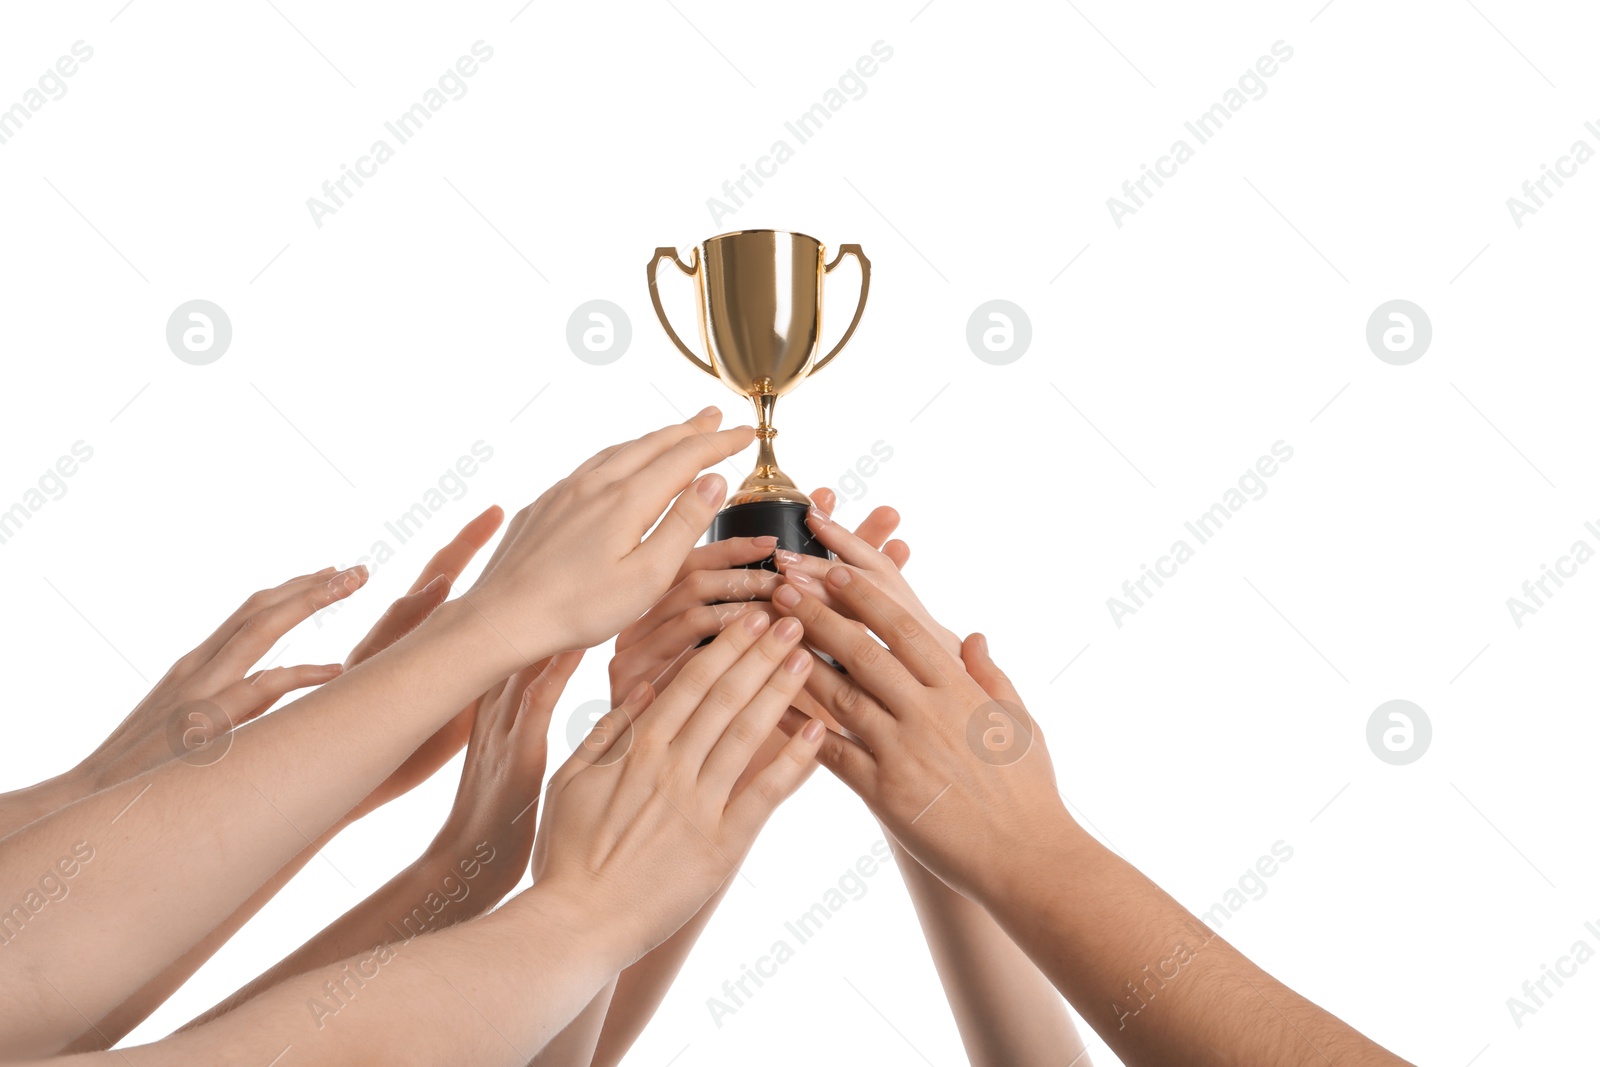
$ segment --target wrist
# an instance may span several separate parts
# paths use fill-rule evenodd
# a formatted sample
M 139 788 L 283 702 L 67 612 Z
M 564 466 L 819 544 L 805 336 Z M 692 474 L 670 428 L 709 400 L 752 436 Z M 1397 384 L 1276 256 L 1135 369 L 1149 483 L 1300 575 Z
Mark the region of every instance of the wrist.
M 503 624 L 491 605 L 487 611 L 469 594 L 444 602 L 417 632 L 434 642 L 457 662 L 458 668 L 469 671 L 476 687 L 473 692 L 481 692 L 524 667 L 565 649 L 558 634 L 544 626 L 511 628 Z
M 537 928 L 542 941 L 555 941 L 566 954 L 592 961 L 604 977 L 615 976 L 654 947 L 630 919 L 626 910 L 607 906 L 594 887 L 547 878 L 536 883 L 496 912 Z
M 64 804 L 83 798 L 120 782 L 111 778 L 107 768 L 101 766 L 92 755 L 75 766 L 43 784 L 50 786 L 53 796 L 62 798 Z
M 997 859 L 986 864 L 974 887 L 980 903 L 996 912 L 1046 896 L 1059 895 L 1062 890 L 1060 874 L 1064 869 L 1081 869 L 1086 858 L 1103 847 L 1074 820 L 1063 804 L 1019 823 L 1015 828 L 1023 831 L 1004 843 L 1004 848 L 996 851 Z
M 35 808 L 41 817 L 120 782 L 104 772 L 91 757 L 67 771 L 18 792 L 26 795 L 29 806 Z
M 434 884 L 448 877 L 465 883 L 473 896 L 486 900 L 480 911 L 493 906 L 516 886 L 526 868 L 526 855 L 519 856 L 512 847 L 490 835 L 468 831 L 457 832 L 447 828 L 439 833 L 415 865 L 428 872 Z

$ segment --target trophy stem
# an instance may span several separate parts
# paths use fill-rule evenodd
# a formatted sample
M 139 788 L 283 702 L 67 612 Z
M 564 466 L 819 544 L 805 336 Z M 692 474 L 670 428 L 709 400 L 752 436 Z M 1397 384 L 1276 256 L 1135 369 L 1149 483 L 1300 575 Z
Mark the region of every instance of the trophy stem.
M 786 501 L 809 506 L 810 500 L 781 469 L 776 461 L 773 442 L 778 432 L 772 423 L 777 397 L 769 378 L 762 378 L 756 382 L 750 396 L 757 418 L 756 434 L 758 447 L 756 468 L 744 481 L 739 490 L 728 502 L 728 506 L 761 501 Z
M 769 392 L 752 397 L 757 417 L 756 435 L 758 442 L 757 464 L 753 475 L 760 478 L 770 478 L 780 473 L 775 457 L 773 442 L 778 432 L 772 425 L 772 418 L 775 411 L 776 397 Z

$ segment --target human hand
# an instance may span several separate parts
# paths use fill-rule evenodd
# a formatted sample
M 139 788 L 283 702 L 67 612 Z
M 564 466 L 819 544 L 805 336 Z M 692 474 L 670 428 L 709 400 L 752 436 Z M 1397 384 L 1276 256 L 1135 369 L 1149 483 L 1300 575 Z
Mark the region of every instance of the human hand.
M 968 636 L 954 656 L 912 610 L 896 602 L 874 578 L 844 565 L 829 569 L 823 582 L 838 612 L 804 587 L 787 586 L 773 594 L 776 609 L 803 622 L 808 643 L 832 655 L 849 673 L 812 671 L 807 690 L 854 738 L 829 731 L 818 758 L 859 795 L 902 845 L 950 886 L 982 904 L 995 889 L 989 873 L 1001 870 L 1069 818 L 1060 798 L 1043 736 L 1011 683 L 990 658 L 982 635 Z M 785 730 L 812 727 L 797 711 L 787 714 Z
M 893 507 L 879 506 L 867 515 L 854 531 L 855 537 L 886 556 L 896 568 L 903 569 L 910 557 L 910 547 L 905 541 L 898 539 L 890 540 L 900 523 L 901 517 Z M 830 519 L 837 506 L 837 494 L 831 489 L 824 487 L 812 491 L 813 510 L 821 512 Z
M 882 507 L 875 510 L 854 534 L 833 521 L 827 510 L 834 500 L 832 491 L 820 490 L 807 516 L 807 525 L 817 539 L 836 556 L 836 561 L 781 550 L 775 554 L 776 565 L 788 580 L 817 596 L 824 604 L 833 605 L 824 577 L 835 566 L 847 566 L 853 573 L 870 575 L 894 601 L 911 615 L 953 655 L 960 656 L 961 641 L 958 636 L 938 623 L 926 609 L 901 573 L 909 557 L 909 547 L 902 541 L 873 540 L 881 533 L 884 539 L 899 525 L 899 515 L 892 508 Z
M 732 621 L 756 610 L 777 618 L 768 600 L 781 581 L 778 573 L 750 566 L 772 555 L 777 543 L 775 536 L 731 538 L 696 547 L 685 557 L 668 592 L 638 619 L 620 631 L 608 669 L 613 703 L 618 703 L 642 680 L 659 690 L 669 684 L 700 642 L 717 634 Z M 836 527 L 832 539 L 841 545 L 848 538 L 853 561 L 876 556 L 900 567 L 910 554 L 904 541 L 888 541 L 900 522 L 894 509 L 880 506 L 864 519 L 853 536 Z M 814 491 L 813 499 L 824 512 L 833 506 L 836 495 L 827 488 Z M 816 710 L 802 703 L 802 709 L 814 715 Z M 828 562 L 818 560 L 825 572 Z
M 501 638 L 513 662 L 523 664 L 549 651 L 589 647 L 616 634 L 664 593 L 695 540 L 703 533 L 726 494 L 726 480 L 714 473 L 695 478 L 704 468 L 744 449 L 755 437 L 749 426 L 717 431 L 722 414 L 710 407 L 693 418 L 599 452 L 517 514 L 480 578 L 460 600 Z
M 452 540 L 432 556 L 406 593 L 394 601 L 363 638 L 353 647 L 344 664 L 347 670 L 393 644 L 420 625 L 448 598 L 452 586 L 466 567 L 499 528 L 504 518 L 504 510 L 497 505 L 491 505 L 462 528 Z
M 447 599 L 456 580 L 499 527 L 504 517 L 503 509 L 494 504 L 472 520 L 427 562 L 406 594 L 394 601 L 348 656 L 344 668 L 349 669 L 379 653 L 418 627 Z M 477 702 L 466 707 L 413 752 L 389 777 L 344 818 L 346 824 L 352 822 L 425 782 L 469 742 Z
M 582 650 L 553 656 L 515 674 L 483 695 L 472 709 L 471 733 L 460 783 L 450 815 L 423 856 L 423 869 L 452 869 L 466 858 L 476 856 L 486 873 L 476 886 L 486 889 L 485 901 L 496 901 L 512 890 L 528 865 L 535 838 L 537 810 L 547 757 L 547 733 L 552 710 L 582 657 Z
M 328 681 L 342 673 L 340 664 L 280 666 L 245 675 L 284 634 L 318 610 L 346 597 L 366 583 L 367 568 L 359 566 L 336 572 L 332 566 L 253 594 L 198 647 L 181 657 L 133 711 L 76 769 L 88 794 L 128 780 L 177 757 L 262 714 L 289 692 Z
M 533 861 L 536 886 L 550 886 L 590 905 L 608 920 L 622 924 L 635 959 L 657 945 L 693 915 L 736 868 L 772 811 L 799 786 L 824 732 L 821 722 L 802 728 L 742 790 L 735 783 L 810 673 L 812 657 L 798 646 L 803 628 L 791 619 L 771 626 L 765 613 L 750 613 L 697 653 L 658 698 L 649 684 L 641 682 L 622 704 L 598 722 L 591 736 L 551 778 Z

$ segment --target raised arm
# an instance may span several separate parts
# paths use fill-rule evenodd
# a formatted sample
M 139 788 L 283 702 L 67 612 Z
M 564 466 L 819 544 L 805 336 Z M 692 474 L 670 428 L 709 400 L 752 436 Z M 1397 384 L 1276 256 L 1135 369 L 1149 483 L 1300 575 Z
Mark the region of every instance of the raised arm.
M 988 911 L 1127 1064 L 1390 1064 L 1404 1062 L 1260 969 L 1131 866 L 1113 855 L 1078 826 L 1061 803 L 1043 738 L 1016 691 L 992 661 L 982 636 L 968 637 L 957 659 L 871 578 L 837 566 L 826 575 L 826 589 L 839 612 L 798 588 L 776 592 L 774 605 L 804 622 L 810 641 L 840 660 L 849 676 L 814 670 L 812 690 L 859 741 L 834 733 L 825 740 L 820 759 L 857 793 L 928 869 Z M 997 740 L 994 748 L 968 741 L 987 731 Z
M 977 1067 L 1091 1067 L 1087 1051 L 1058 991 L 986 910 L 961 895 L 930 871 L 884 825 L 884 831 L 908 891 L 970 1063 Z M 878 584 L 885 596 L 914 620 L 935 642 L 953 656 L 960 656 L 961 639 L 936 621 L 901 574 L 910 551 L 899 541 L 881 550 L 831 520 L 832 493 L 819 493 L 807 524 L 816 537 L 837 556 L 837 564 L 811 556 L 780 554 L 780 567 L 790 582 L 810 590 L 824 605 L 833 603 L 824 576 L 839 565 Z M 809 688 L 831 694 L 831 678 L 816 677 Z M 812 699 L 802 710 L 827 709 Z M 899 518 L 885 508 L 894 519 L 885 522 L 891 531 Z M 839 725 L 828 716 L 829 728 Z
M 583 746 L 551 779 L 535 848 L 538 879 L 531 888 L 491 914 L 395 946 L 384 946 L 287 980 L 209 1023 L 149 1046 L 87 1055 L 71 1062 L 138 1067 L 228 1062 L 269 1063 L 292 1048 L 295 1063 L 340 1065 L 361 1062 L 519 1067 L 589 1002 L 598 988 L 687 920 L 734 872 L 772 811 L 797 788 L 822 736 L 822 729 L 804 730 L 741 791 L 734 784 L 803 684 L 811 659 L 798 649 L 800 626 L 768 625 L 763 614 L 754 625 L 729 627 L 656 698 L 646 684 L 598 724 L 595 743 Z M 331 1015 L 307 1007 L 335 993 L 345 1002 Z
M 327 966 L 379 945 L 399 946 L 429 931 L 442 930 L 491 910 L 517 884 L 529 861 L 534 840 L 539 795 L 543 780 L 550 713 L 583 653 L 568 652 L 526 668 L 484 694 L 473 708 L 472 728 L 461 779 L 451 813 L 422 855 L 378 890 L 273 967 L 182 1029 L 189 1029 L 220 1016 L 288 978 Z M 318 1005 L 331 1014 L 340 1006 L 338 999 Z
M 694 653 L 697 645 L 753 611 L 775 617 L 768 599 L 781 580 L 777 572 L 750 566 L 773 556 L 776 537 L 726 539 L 697 547 L 687 555 L 669 592 L 617 637 L 615 653 L 608 666 L 614 704 L 643 681 L 659 688 L 669 683 Z M 620 1063 L 656 1012 L 727 891 L 725 883 L 695 915 L 665 941 L 606 985 L 591 1003 L 535 1060 L 536 1067 L 608 1067 Z M 880 507 L 867 517 L 855 535 L 873 549 L 883 546 L 899 522 L 894 510 Z M 775 729 L 744 773 L 746 782 L 775 757 L 787 739 Z M 888 549 L 903 560 L 906 546 L 896 541 Z M 816 498 L 832 506 L 833 494 L 824 488 Z M 796 699 L 815 712 L 802 691 Z
M 181 986 L 284 887 L 342 829 L 425 780 L 465 745 L 472 722 L 472 706 L 441 728 L 359 804 L 270 877 L 226 919 L 104 1017 L 91 1025 L 63 1051 L 76 1052 L 109 1048 L 133 1030 Z M 477 516 L 430 560 L 407 593 L 396 600 L 346 658 L 343 669 L 354 667 L 416 628 L 447 598 L 453 582 L 498 529 L 505 515 L 497 505 Z M 197 729 L 186 737 L 194 748 L 215 741 L 217 730 Z
M 0 877 L 0 900 L 28 900 L 40 875 L 78 856 L 69 905 L 22 915 L 26 926 L 6 947 L 12 965 L 0 973 L 0 1025 L 22 1054 L 43 1054 L 59 1047 L 118 1004 L 222 922 L 277 870 L 361 801 L 467 702 L 512 672 L 564 649 L 586 647 L 613 634 L 658 597 L 725 494 L 725 480 L 697 473 L 753 440 L 749 427 L 717 432 L 715 410 L 600 453 L 517 515 L 476 585 L 399 642 L 298 701 L 229 735 L 226 755 L 205 767 L 178 760 L 79 801 L 18 831 L 7 842 L 11 870 L 32 873 Z M 162 908 L 159 921 L 133 921 L 137 908 L 167 898 L 176 883 L 183 885 L 183 906 Z
M 262 713 L 288 692 L 330 680 L 341 672 L 340 664 L 286 666 L 250 673 L 259 656 L 244 662 L 233 640 L 247 627 L 259 631 L 250 647 L 266 650 L 314 609 L 309 603 L 330 603 L 360 588 L 366 573 L 356 570 L 338 574 L 330 567 L 254 593 L 199 646 L 182 656 L 109 736 L 69 769 L 43 782 L 0 794 L 0 838 L 100 790 L 121 783 L 184 754 L 184 741 L 238 725 Z M 303 614 L 271 610 L 284 603 L 306 606 Z M 61 735 L 71 742 L 78 738 L 71 728 Z

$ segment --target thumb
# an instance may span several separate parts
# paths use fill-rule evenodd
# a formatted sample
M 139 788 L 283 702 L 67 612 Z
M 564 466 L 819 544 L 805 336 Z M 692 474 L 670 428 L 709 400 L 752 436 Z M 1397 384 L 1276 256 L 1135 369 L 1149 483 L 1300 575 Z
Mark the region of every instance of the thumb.
M 661 569 L 668 578 L 673 575 L 707 529 L 726 496 L 727 482 L 721 475 L 710 473 L 698 479 L 682 492 L 651 534 L 646 538 L 638 551 L 653 569 Z
M 990 656 L 986 637 L 979 632 L 968 636 L 962 645 L 961 653 L 963 662 L 969 674 L 985 691 L 992 699 L 1007 701 L 1020 706 L 1024 703 L 1008 676 L 994 663 Z

